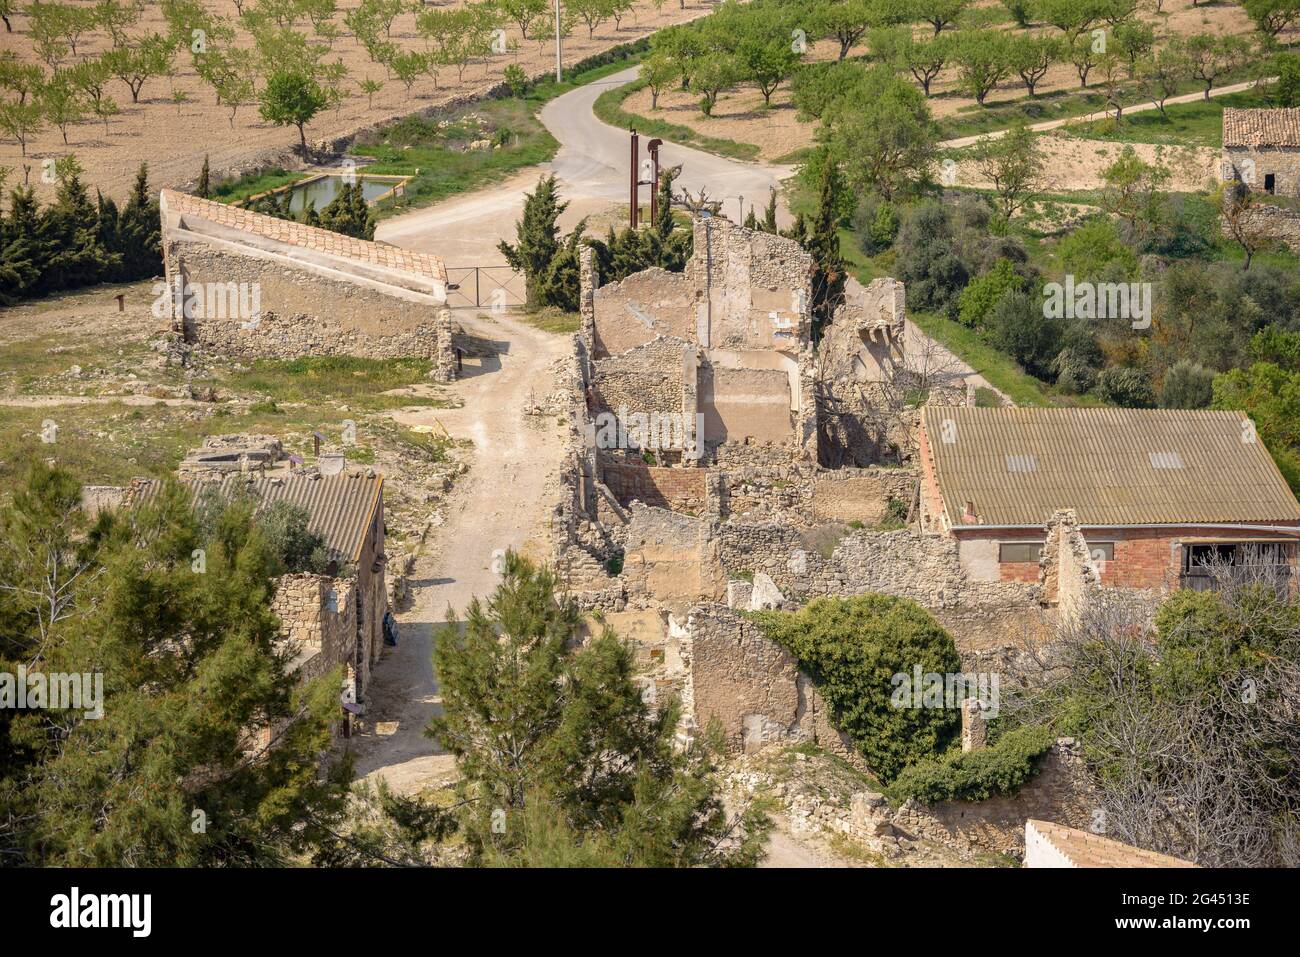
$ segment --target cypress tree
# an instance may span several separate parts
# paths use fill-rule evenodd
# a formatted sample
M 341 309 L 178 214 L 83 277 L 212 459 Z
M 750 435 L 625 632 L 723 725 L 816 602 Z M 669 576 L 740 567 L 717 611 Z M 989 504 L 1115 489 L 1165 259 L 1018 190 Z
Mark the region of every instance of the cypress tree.
M 820 339 L 822 329 L 831 321 L 834 311 L 842 301 L 847 275 L 839 244 L 839 220 L 836 210 L 836 195 L 842 187 L 838 171 L 834 164 L 828 162 L 823 166 L 817 211 L 810 226 L 800 226 L 807 231 L 801 242 L 814 260 L 810 309 L 812 320 L 812 332 L 814 343 Z
M 541 177 L 535 192 L 526 195 L 523 216 L 516 226 L 516 242 L 514 246 L 502 240 L 498 247 L 511 267 L 524 274 L 526 287 L 526 309 L 534 310 L 553 303 L 547 301 L 547 280 L 553 261 L 561 249 L 557 224 L 558 218 L 568 208 L 568 202 L 559 202 L 555 175 Z M 574 290 L 574 303 L 578 298 Z
M 196 193 L 199 197 L 206 199 L 210 197 L 210 171 L 208 154 L 205 154 L 197 188 Z

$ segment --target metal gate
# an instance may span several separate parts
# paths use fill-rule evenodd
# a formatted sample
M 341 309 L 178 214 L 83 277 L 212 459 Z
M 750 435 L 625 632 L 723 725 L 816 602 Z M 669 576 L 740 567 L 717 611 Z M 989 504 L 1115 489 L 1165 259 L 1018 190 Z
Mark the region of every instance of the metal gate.
M 448 282 L 447 300 L 450 307 L 501 307 L 522 305 L 525 300 L 525 282 L 522 274 L 505 265 L 491 266 L 446 267 Z

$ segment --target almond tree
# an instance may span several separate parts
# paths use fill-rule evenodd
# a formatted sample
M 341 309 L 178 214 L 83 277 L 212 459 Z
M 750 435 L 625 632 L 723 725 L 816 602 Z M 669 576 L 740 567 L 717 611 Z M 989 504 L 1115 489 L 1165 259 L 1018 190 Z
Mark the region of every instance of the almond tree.
M 971 0 L 914 0 L 911 9 L 914 16 L 918 19 L 928 23 L 933 27 L 934 35 L 939 35 L 943 29 L 953 25 L 971 4 Z
M 284 71 L 271 74 L 260 97 L 260 113 L 263 119 L 276 125 L 295 125 L 300 135 L 300 146 L 305 153 L 307 147 L 305 136 L 305 125 L 329 104 L 327 95 L 312 77 L 300 73 Z
M 1164 118 L 1168 116 L 1165 105 L 1167 99 L 1177 94 L 1182 83 L 1191 76 L 1191 62 L 1177 46 L 1167 45 L 1139 62 L 1136 69 L 1137 78 L 1145 92 Z
M 90 110 L 103 121 L 107 133 L 109 118 L 119 112 L 117 104 L 105 91 L 105 87 L 111 76 L 107 66 L 102 59 L 84 61 L 65 72 L 73 87 L 87 99 Z
M 69 125 L 77 123 L 83 118 L 85 105 L 81 96 L 65 72 L 55 74 L 42 92 L 39 101 L 47 119 L 60 131 L 64 145 L 68 144 L 67 129 Z
M 19 103 L 25 104 L 30 94 L 45 81 L 45 75 L 40 66 L 21 62 L 11 50 L 0 55 L 0 88 L 7 89 L 19 95 Z
M 984 137 L 971 148 L 970 153 L 982 175 L 992 183 L 997 194 L 1002 213 L 1008 219 L 1023 206 L 1029 195 L 1036 190 L 1041 179 L 1044 161 L 1038 138 L 1023 122 L 1013 127 L 1000 137 Z
M 1254 45 L 1248 38 L 1234 35 L 1218 36 L 1200 34 L 1185 38 L 1179 47 L 1189 61 L 1191 76 L 1204 84 L 1203 98 L 1208 101 L 1212 87 L 1222 75 L 1229 73 L 1245 64 L 1254 50 Z
M 959 78 L 963 86 L 982 107 L 987 97 L 1013 70 L 1012 48 L 1006 34 L 999 30 L 979 30 L 957 34 L 952 58 L 959 70 Z
M 505 18 L 519 27 L 522 37 L 526 39 L 530 39 L 530 28 L 537 19 L 545 17 L 549 9 L 548 0 L 496 0 L 498 7 Z
M 149 79 L 166 75 L 170 69 L 173 53 L 173 49 L 168 39 L 158 34 L 151 34 L 136 47 L 125 47 L 109 51 L 101 58 L 111 74 L 129 87 L 133 103 L 138 103 L 142 87 Z
M 1036 87 L 1053 63 L 1059 58 L 1061 47 L 1059 40 L 1054 37 L 1023 34 L 1011 38 L 1010 55 L 1013 67 L 1025 84 L 1028 95 L 1032 98 L 1036 95 Z
M 1300 0 L 1242 0 L 1242 7 L 1261 32 L 1273 38 L 1300 19 Z
M 26 147 L 29 139 L 42 131 L 45 127 L 45 111 L 39 102 L 25 103 L 5 100 L 0 102 L 0 128 L 19 142 L 22 156 L 26 157 Z
M 643 61 L 640 74 L 640 79 L 645 82 L 651 93 L 652 103 L 651 110 L 658 109 L 657 100 L 664 90 L 680 80 L 680 73 L 675 63 L 662 53 L 654 53 Z

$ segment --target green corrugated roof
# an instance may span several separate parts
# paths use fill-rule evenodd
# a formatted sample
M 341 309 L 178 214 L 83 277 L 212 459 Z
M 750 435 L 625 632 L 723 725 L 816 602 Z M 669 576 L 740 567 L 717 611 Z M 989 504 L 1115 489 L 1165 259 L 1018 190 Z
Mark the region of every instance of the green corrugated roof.
M 229 498 L 240 493 L 250 494 L 265 507 L 282 500 L 304 507 L 309 515 L 308 528 L 322 539 L 330 556 L 348 562 L 357 562 L 377 505 L 384 480 L 383 475 L 349 472 L 334 476 L 284 474 L 254 475 L 232 474 L 217 482 L 201 481 L 185 484 L 194 491 L 216 488 L 222 497 Z M 143 484 L 136 491 L 132 504 L 150 500 L 162 485 L 156 481 Z
M 1074 509 L 1081 524 L 1099 526 L 1186 523 L 1290 523 L 1300 521 L 1300 507 L 1264 445 L 1251 432 L 1243 414 L 1231 411 L 1114 409 L 926 407 L 921 414 L 944 507 L 952 524 L 961 524 L 965 503 L 973 502 L 979 525 L 1043 525 L 1057 508 Z

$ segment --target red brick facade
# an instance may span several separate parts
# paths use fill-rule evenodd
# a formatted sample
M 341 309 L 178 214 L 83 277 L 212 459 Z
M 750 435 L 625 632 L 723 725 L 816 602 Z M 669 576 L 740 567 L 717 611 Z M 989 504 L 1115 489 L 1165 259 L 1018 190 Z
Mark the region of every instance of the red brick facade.
M 657 467 L 639 464 L 633 461 L 617 461 L 602 458 L 601 479 L 621 504 L 627 506 L 634 498 L 649 506 L 657 506 L 683 512 L 700 513 L 705 507 L 707 471 L 699 468 L 681 467 Z
M 1241 529 L 1217 529 L 1211 526 L 1190 525 L 1170 528 L 1139 528 L 1087 529 L 1084 534 L 1090 548 L 1098 551 L 1104 543 L 1112 543 L 1114 559 L 1097 559 L 1102 585 L 1109 587 L 1167 590 L 1179 587 L 1184 561 L 1184 546 L 1188 543 L 1266 541 L 1297 542 L 1297 537 L 1279 533 Z M 1020 530 L 999 535 L 998 530 L 990 528 L 986 531 L 964 531 L 958 534 L 964 549 L 976 550 L 982 543 L 990 555 L 996 555 L 999 543 L 1029 541 Z M 1035 583 L 1039 578 L 1039 563 L 1026 561 L 997 562 L 997 581 Z

